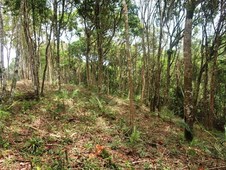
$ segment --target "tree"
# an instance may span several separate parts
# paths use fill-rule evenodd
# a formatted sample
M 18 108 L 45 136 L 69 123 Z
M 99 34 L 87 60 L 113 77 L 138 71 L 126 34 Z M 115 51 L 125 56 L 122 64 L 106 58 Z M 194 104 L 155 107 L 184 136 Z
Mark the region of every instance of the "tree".
M 184 116 L 185 122 L 187 125 L 185 129 L 185 139 L 190 142 L 193 140 L 193 126 L 194 120 L 193 103 L 193 99 L 192 92 L 193 94 L 192 87 L 192 75 L 193 77 L 192 70 L 192 54 L 191 49 L 192 25 L 192 21 L 194 13 L 194 11 L 199 2 L 200 1 L 194 0 L 190 0 L 186 2 L 186 17 L 184 31 L 183 49 L 184 57 Z
M 2 10 L 2 6 L 0 2 L 0 77 L 1 85 L 2 95 L 1 93 L 2 97 L 1 95 L 0 98 L 4 98 L 6 90 L 6 77 L 4 63 L 4 55 L 3 51 L 4 45 L 4 32 L 3 21 Z
M 115 34 L 116 29 L 121 19 L 121 10 L 119 5 L 119 1 L 109 0 L 99 0 L 95 1 L 91 0 L 85 0 L 81 2 L 81 3 L 78 7 L 79 14 L 88 21 L 85 22 L 88 23 L 94 26 L 94 33 L 96 41 L 96 46 L 98 57 L 98 90 L 102 90 L 104 75 L 103 64 L 105 60 L 106 56 L 109 51 L 109 46 Z M 86 34 L 88 33 L 87 31 Z
M 132 74 L 133 76 L 132 69 L 133 71 L 131 59 L 130 47 L 129 32 L 128 15 L 128 11 L 127 4 L 125 0 L 122 1 L 123 5 L 124 18 L 125 26 L 125 32 L 126 52 L 127 57 L 128 71 L 128 76 L 129 88 L 129 92 L 130 108 L 130 124 L 133 125 L 135 109 L 134 106 L 134 88 Z

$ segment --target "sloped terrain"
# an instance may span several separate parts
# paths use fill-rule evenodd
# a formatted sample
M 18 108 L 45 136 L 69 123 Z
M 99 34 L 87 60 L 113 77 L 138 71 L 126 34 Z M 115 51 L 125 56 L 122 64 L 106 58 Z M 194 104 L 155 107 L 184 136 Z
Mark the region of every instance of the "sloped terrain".
M 195 128 L 196 136 L 193 142 L 189 144 L 183 140 L 183 129 L 185 125 L 181 119 L 176 117 L 169 111 L 164 108 L 159 117 L 153 113 L 150 113 L 146 107 L 137 105 L 135 119 L 132 127 L 129 122 L 129 108 L 128 101 L 114 96 L 99 95 L 91 90 L 71 85 L 64 85 L 61 92 L 57 92 L 55 87 L 47 85 L 46 95 L 37 101 L 32 98 L 32 90 L 28 82 L 19 82 L 16 97 L 14 102 L 6 107 L 2 108 L 1 114 L 0 165 L 0 170 L 16 169 L 21 170 L 38 169 L 54 169 L 58 170 L 69 169 L 104 169 L 176 169 L 180 170 L 185 169 L 226 169 L 226 141 L 223 133 L 206 131 L 202 126 L 196 123 Z

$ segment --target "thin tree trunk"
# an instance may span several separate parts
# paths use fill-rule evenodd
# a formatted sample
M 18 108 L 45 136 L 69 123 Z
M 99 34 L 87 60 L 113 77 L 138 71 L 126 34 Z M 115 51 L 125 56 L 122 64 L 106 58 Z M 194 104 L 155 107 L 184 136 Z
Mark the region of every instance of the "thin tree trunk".
M 208 116 L 208 128 L 211 129 L 212 129 L 213 125 L 215 110 L 215 101 L 216 85 L 216 81 L 217 69 L 217 65 L 218 51 L 218 47 L 216 47 L 216 49 L 214 51 L 214 55 L 212 68 L 211 72 L 210 89 L 210 97 L 209 102 L 210 100 L 209 108 L 210 108 Z M 219 43 L 217 42 L 216 42 L 217 44 Z
M 37 45 L 36 47 L 36 41 L 32 39 L 30 31 L 29 21 L 28 12 L 28 5 L 26 0 L 24 0 L 22 6 L 23 4 L 23 18 L 24 16 L 23 25 L 24 33 L 25 35 L 26 43 L 28 50 L 29 55 L 31 62 L 30 64 L 31 66 L 32 79 L 34 87 L 34 91 L 37 99 L 39 99 L 39 63 L 39 58 L 36 52 Z M 35 29 L 34 23 L 35 21 L 33 21 L 33 25 L 33 29 Z M 34 20 L 34 11 L 32 11 L 33 15 L 33 20 Z M 34 34 L 36 35 L 35 31 Z
M 4 31 L 3 22 L 2 11 L 1 9 L 3 8 L 0 8 L 0 74 L 2 89 L 2 94 L 3 98 L 4 98 L 6 90 L 6 76 L 4 64 L 4 50 L 3 52 L 4 44 Z
M 166 79 L 166 100 L 165 98 L 166 102 L 165 102 L 168 106 L 169 102 L 169 92 L 171 80 L 170 82 L 171 79 L 171 75 L 170 73 L 171 67 L 171 63 L 172 53 L 173 55 L 172 49 L 169 49 L 167 52 L 168 57 L 167 58 L 167 64 Z
M 186 16 L 184 32 L 183 50 L 184 54 L 184 116 L 185 122 L 187 125 L 184 132 L 185 138 L 187 141 L 191 142 L 193 139 L 193 128 L 194 120 L 193 105 L 192 86 L 192 58 L 191 45 L 192 39 L 191 41 L 192 33 L 192 21 L 193 15 L 196 5 L 189 1 L 186 5 L 187 5 L 186 12 L 187 12 Z
M 129 88 L 129 92 L 130 108 L 130 125 L 133 125 L 134 119 L 135 110 L 134 103 L 134 88 L 132 74 L 133 76 L 132 71 L 132 66 L 130 50 L 129 36 L 129 32 L 128 15 L 128 10 L 127 5 L 125 0 L 123 0 L 122 3 L 123 3 L 124 11 L 125 27 L 125 32 L 126 48 L 127 61 L 128 67 L 128 74 Z
M 101 9 L 100 1 L 98 0 L 96 1 L 95 12 L 96 20 L 95 22 L 97 23 L 95 23 L 97 31 L 97 44 L 98 60 L 98 90 L 100 91 L 102 90 L 103 76 L 103 46 L 102 48 L 103 44 L 103 39 L 101 24 L 101 20 L 100 16 L 101 14 L 100 7 Z
M 48 62 L 49 58 L 48 60 L 49 56 L 49 53 L 50 43 L 52 32 L 52 27 L 51 25 L 51 29 L 48 37 L 47 30 L 46 31 L 47 37 L 46 35 L 47 41 L 45 52 L 45 66 L 43 72 L 42 84 L 41 89 L 41 96 L 45 95 L 44 94 L 44 85 L 46 77 L 46 73 L 48 66 L 49 63 Z
M 16 84 L 18 79 L 19 73 L 18 75 L 19 71 L 19 61 L 20 57 L 21 53 L 20 55 L 21 44 L 19 44 L 19 33 L 21 26 L 20 24 L 17 24 L 16 31 L 16 55 L 15 60 L 14 71 L 12 79 L 11 87 L 10 92 L 10 96 L 9 101 L 12 101 L 14 97 L 14 91 L 16 88 Z
M 142 41 L 143 57 L 143 63 L 141 75 L 142 77 L 142 84 L 141 97 L 141 101 L 139 102 L 143 103 L 146 98 L 146 74 L 145 74 L 147 69 L 146 64 L 147 66 L 147 56 L 146 52 L 145 39 L 144 34 L 145 34 L 143 30 L 142 37 Z M 143 29 L 145 29 L 144 27 Z
M 86 22 L 87 21 L 84 21 L 85 25 L 86 40 L 86 81 L 88 88 L 90 85 L 90 70 L 89 66 L 90 68 L 89 63 L 90 48 L 91 45 L 90 44 L 90 33 L 87 27 Z

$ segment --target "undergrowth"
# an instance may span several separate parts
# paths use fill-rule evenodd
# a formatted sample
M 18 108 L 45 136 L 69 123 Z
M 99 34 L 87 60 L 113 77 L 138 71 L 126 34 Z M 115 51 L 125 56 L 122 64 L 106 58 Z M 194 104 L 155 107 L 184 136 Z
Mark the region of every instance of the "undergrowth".
M 6 109 L 0 110 L 0 127 L 1 131 L 0 140 L 0 144 L 2 155 L 0 159 L 4 159 L 4 163 L 0 164 L 0 168 L 16 169 L 20 166 L 26 163 L 31 164 L 33 168 L 38 170 L 45 169 L 61 170 L 72 169 L 96 170 L 115 169 L 173 169 L 177 168 L 182 169 L 189 169 L 191 164 L 197 169 L 200 162 L 199 158 L 201 153 L 210 163 L 206 166 L 211 168 L 216 161 L 226 160 L 225 141 L 225 134 L 209 132 L 195 126 L 196 130 L 204 136 L 197 136 L 191 144 L 186 143 L 183 138 L 183 129 L 187 127 L 183 120 L 174 115 L 170 110 L 164 108 L 160 114 L 160 118 L 155 115 L 139 110 L 135 117 L 133 127 L 129 123 L 129 116 L 128 101 L 114 97 L 118 100 L 112 100 L 112 96 L 100 95 L 94 91 L 89 91 L 74 86 L 66 87 L 60 91 L 53 91 L 44 97 L 40 101 L 32 100 L 20 100 L 15 102 Z M 222 161 L 221 164 L 213 166 L 223 166 Z M 14 160 L 23 160 L 23 163 Z

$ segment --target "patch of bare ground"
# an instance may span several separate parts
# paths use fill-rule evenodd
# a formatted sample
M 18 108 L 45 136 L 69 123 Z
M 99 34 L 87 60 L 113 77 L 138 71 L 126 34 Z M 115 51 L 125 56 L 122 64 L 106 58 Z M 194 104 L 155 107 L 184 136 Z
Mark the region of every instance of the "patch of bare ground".
M 104 169 L 171 169 L 175 170 L 190 169 L 226 169 L 225 160 L 223 156 L 223 148 L 215 136 L 206 131 L 197 124 L 195 127 L 196 137 L 193 143 L 189 144 L 183 140 L 183 126 L 179 123 L 181 120 L 174 116 L 169 119 L 162 116 L 159 117 L 154 114 L 150 114 L 148 110 L 145 106 L 136 105 L 136 113 L 134 122 L 135 130 L 129 126 L 129 105 L 127 101 L 114 96 L 100 95 L 84 88 L 71 85 L 63 85 L 62 92 L 57 92 L 55 87 L 47 84 L 45 96 L 38 101 L 28 100 L 22 100 L 16 101 L 10 106 L 8 111 L 11 115 L 9 123 L 4 126 L 2 133 L 0 156 L 0 169 L 14 169 L 18 170 L 43 169 Z M 17 91 L 23 94 L 33 89 L 30 81 L 18 82 Z

